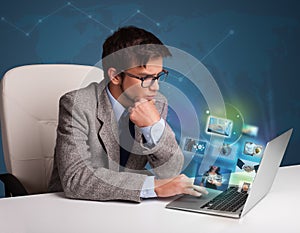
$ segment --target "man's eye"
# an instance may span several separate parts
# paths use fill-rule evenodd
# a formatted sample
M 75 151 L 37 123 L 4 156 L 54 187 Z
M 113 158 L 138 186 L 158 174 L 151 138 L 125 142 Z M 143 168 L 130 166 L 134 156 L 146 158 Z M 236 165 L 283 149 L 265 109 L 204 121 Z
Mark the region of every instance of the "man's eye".
M 152 75 L 148 75 L 142 78 L 145 80 L 150 80 L 151 79 L 152 81 L 153 77 Z

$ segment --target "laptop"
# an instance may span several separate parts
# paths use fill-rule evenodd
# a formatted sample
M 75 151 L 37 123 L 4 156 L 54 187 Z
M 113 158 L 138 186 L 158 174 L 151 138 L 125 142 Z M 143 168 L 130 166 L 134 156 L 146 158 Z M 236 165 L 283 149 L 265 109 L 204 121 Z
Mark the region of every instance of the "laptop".
M 211 188 L 206 188 L 208 192 L 205 196 L 203 193 L 200 197 L 196 197 L 188 195 L 183 195 L 166 205 L 166 208 L 196 212 L 201 213 L 221 216 L 235 218 L 240 218 L 246 214 L 250 210 L 268 193 L 272 185 L 281 162 L 293 130 L 292 128 L 279 136 L 268 142 L 266 146 L 257 169 L 256 174 L 250 187 L 250 182 L 245 182 L 241 185 L 228 184 L 228 188 L 223 191 Z

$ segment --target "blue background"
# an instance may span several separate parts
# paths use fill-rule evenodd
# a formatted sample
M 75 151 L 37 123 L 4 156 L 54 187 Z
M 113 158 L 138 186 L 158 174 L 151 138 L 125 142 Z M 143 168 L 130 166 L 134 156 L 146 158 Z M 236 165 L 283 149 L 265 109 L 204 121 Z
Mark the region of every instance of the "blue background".
M 42 63 L 69 63 L 95 65 L 100 59 L 102 51 L 102 43 L 110 34 L 120 26 L 133 25 L 144 28 L 152 32 L 160 38 L 165 44 L 184 50 L 197 58 L 205 65 L 218 83 L 225 100 L 242 111 L 248 124 L 257 125 L 260 129 L 259 134 L 263 134 L 265 139 L 269 139 L 291 127 L 295 129 L 281 166 L 287 165 L 300 164 L 300 158 L 297 147 L 299 143 L 300 118 L 299 83 L 297 79 L 300 60 L 300 2 L 288 0 L 243 1 L 239 0 L 175 1 L 125 1 L 107 0 L 63 1 L 59 0 L 45 1 L 10 1 L 0 2 L 0 52 L 1 56 L 0 77 L 11 68 L 25 64 Z M 5 167 L 1 145 L 0 150 L 0 173 L 5 172 Z

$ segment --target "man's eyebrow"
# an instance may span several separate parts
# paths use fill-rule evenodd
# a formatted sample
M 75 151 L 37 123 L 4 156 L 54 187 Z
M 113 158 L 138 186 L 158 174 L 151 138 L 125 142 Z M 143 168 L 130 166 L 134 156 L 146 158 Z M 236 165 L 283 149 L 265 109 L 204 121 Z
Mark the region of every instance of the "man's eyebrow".
M 139 76 L 146 76 L 151 75 L 152 76 L 156 74 L 143 73 L 138 73 Z
M 154 76 L 162 72 L 164 70 L 162 69 L 161 71 L 156 74 L 143 73 L 143 72 L 136 74 L 138 75 L 145 76 L 149 75 Z

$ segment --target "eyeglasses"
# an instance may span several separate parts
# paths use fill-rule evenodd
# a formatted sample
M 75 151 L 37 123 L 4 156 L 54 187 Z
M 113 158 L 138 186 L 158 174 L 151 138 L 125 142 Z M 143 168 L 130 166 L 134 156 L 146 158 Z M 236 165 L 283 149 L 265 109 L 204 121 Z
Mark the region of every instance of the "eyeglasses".
M 139 79 L 141 82 L 141 87 L 146 88 L 147 88 L 153 85 L 156 80 L 161 81 L 165 81 L 168 75 L 168 71 L 166 70 L 162 70 L 157 76 L 151 75 L 147 75 L 143 77 L 140 77 L 124 71 L 120 73 L 123 73 L 128 76 L 132 78 Z

